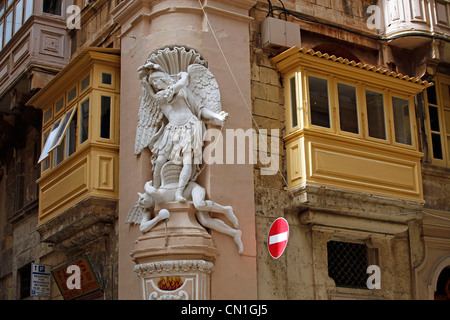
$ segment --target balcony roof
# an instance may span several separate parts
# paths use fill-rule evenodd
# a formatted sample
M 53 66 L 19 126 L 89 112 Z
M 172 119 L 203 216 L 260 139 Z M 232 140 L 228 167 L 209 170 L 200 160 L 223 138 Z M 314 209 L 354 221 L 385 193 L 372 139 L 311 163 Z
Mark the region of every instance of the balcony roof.
M 368 72 L 372 72 L 381 75 L 386 76 L 385 80 L 389 80 L 393 79 L 405 81 L 409 84 L 418 85 L 423 89 L 430 86 L 435 85 L 431 82 L 423 81 L 419 78 L 401 74 L 384 68 L 378 67 L 360 62 L 351 61 L 345 58 L 338 57 L 310 49 L 294 46 L 273 58 L 272 61 L 282 73 L 286 73 L 295 68 L 296 62 L 302 56 L 305 58 L 310 57 L 314 57 L 314 59 L 322 59 L 332 63 L 337 63 L 358 69 Z
M 58 90 L 76 77 L 76 75 L 80 73 L 81 69 L 89 65 L 95 60 L 104 62 L 105 63 L 110 63 L 112 62 L 120 64 L 120 49 L 93 47 L 87 47 L 76 56 L 49 82 L 26 103 L 26 106 L 33 106 L 36 108 L 41 109 L 45 107 L 49 97 L 56 90 Z M 113 56 L 119 57 L 115 59 L 110 58 Z

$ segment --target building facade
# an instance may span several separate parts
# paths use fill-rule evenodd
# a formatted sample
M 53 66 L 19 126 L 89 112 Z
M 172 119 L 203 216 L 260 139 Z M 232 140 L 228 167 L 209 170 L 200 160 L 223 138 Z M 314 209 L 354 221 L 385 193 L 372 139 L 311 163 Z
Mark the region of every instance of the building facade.
M 1 238 L 0 299 L 154 299 L 159 298 L 220 299 L 399 299 L 450 300 L 450 3 L 442 0 L 332 0 L 296 1 L 215 0 L 45 1 L 2 1 L 0 12 L 2 39 L 0 58 L 0 115 L 1 135 L 0 208 Z M 214 160 L 204 166 L 197 180 L 209 200 L 234 209 L 244 249 L 239 253 L 233 238 L 212 228 L 204 228 L 195 221 L 195 208 L 170 202 L 171 218 L 147 232 L 128 222 L 129 213 L 152 177 L 151 151 L 134 152 L 140 105 L 145 97 L 137 68 L 154 61 L 174 63 L 172 78 L 194 61 L 208 67 L 220 89 L 221 108 L 229 114 L 214 141 Z M 280 216 L 289 222 L 289 240 L 282 256 L 274 260 L 268 251 L 270 226 Z M 30 296 L 30 276 L 32 263 L 52 266 L 51 292 L 44 297 Z M 64 272 L 70 264 L 84 267 L 82 291 L 67 288 L 69 273 Z M 191 222 L 177 220 L 178 212 L 186 213 Z M 161 280 L 179 283 L 168 289 Z M 210 218 L 224 218 L 219 212 Z

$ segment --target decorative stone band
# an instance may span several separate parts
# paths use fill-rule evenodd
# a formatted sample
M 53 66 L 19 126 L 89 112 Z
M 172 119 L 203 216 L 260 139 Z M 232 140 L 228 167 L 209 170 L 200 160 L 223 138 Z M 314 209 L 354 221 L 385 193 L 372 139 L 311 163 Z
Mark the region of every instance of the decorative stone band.
M 214 269 L 214 263 L 202 260 L 169 260 L 167 261 L 162 261 L 140 264 L 139 264 L 134 267 L 134 271 L 140 276 L 157 272 L 167 272 L 174 271 L 176 272 L 181 271 L 186 272 L 191 270 L 194 271 L 198 271 L 207 273 L 211 273 Z
M 181 291 L 177 294 L 173 294 L 167 293 L 160 296 L 157 292 L 152 292 L 149 296 L 149 300 L 187 300 L 190 298 L 189 297 L 186 291 Z

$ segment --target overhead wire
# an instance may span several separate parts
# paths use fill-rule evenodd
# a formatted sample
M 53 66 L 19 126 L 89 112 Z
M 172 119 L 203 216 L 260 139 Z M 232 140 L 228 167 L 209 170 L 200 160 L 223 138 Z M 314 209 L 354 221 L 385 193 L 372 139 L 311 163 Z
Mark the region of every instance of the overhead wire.
M 286 8 L 284 4 L 281 0 L 278 1 L 282 4 L 282 6 L 283 8 L 279 15 L 279 19 L 281 19 L 281 14 L 284 14 L 285 18 L 285 21 L 287 21 L 287 13 L 288 15 Z
M 441 216 L 433 214 L 426 212 L 421 212 L 424 214 L 435 217 L 436 218 L 438 218 L 444 220 L 450 221 L 450 218 L 441 217 Z
M 271 157 L 273 157 L 266 138 L 261 134 L 259 126 L 257 122 L 252 113 L 252 111 L 246 100 L 232 69 L 224 52 L 219 40 L 211 23 L 204 7 L 201 1 L 202 0 L 198 0 L 200 6 L 202 10 L 205 17 L 207 23 L 215 40 L 228 69 L 231 76 L 237 88 L 246 108 L 248 111 L 258 132 L 263 138 L 265 144 L 267 148 L 266 150 L 270 153 Z M 281 176 L 286 187 L 288 185 L 287 180 L 284 175 L 281 171 L 279 164 L 278 163 L 277 171 Z M 289 190 L 289 194 L 292 195 L 292 194 Z
M 269 7 L 268 12 L 266 16 L 266 18 L 269 17 L 273 17 L 273 8 L 272 4 L 270 0 L 267 0 L 268 2 Z

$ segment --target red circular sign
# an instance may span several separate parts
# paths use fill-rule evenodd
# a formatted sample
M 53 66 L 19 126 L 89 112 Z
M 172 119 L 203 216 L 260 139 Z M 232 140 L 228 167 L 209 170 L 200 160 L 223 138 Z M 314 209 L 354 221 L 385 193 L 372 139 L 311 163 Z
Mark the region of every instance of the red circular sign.
M 268 247 L 270 255 L 275 259 L 278 259 L 283 253 L 286 247 L 288 242 L 289 232 L 289 226 L 287 221 L 283 218 L 277 218 L 273 223 L 269 231 L 268 242 Z

